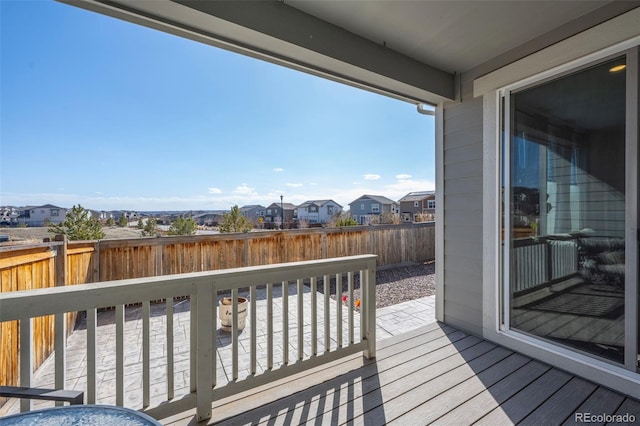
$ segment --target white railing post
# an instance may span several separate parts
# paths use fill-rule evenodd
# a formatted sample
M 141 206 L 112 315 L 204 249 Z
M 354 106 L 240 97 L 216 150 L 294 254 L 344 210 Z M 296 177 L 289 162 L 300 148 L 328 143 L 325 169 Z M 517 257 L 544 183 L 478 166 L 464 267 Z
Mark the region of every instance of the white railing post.
M 196 321 L 191 324 L 191 328 L 196 328 L 196 357 L 195 361 L 196 365 L 196 413 L 198 422 L 211 418 L 212 411 L 213 361 L 213 335 L 210 329 L 216 325 L 212 323 L 214 306 L 213 299 L 213 286 L 209 285 L 199 285 L 196 290 Z M 192 358 L 191 363 L 195 362 Z
M 143 367 L 142 371 L 143 385 L 143 407 L 147 408 L 150 404 L 150 301 L 142 301 L 142 320 L 143 328 L 142 337 Z
M 86 310 L 86 323 L 87 341 L 86 345 L 87 357 L 87 391 L 86 400 L 88 404 L 96 404 L 97 386 L 96 380 L 97 372 L 96 364 L 97 344 L 96 334 L 97 330 L 97 308 L 91 308 Z
M 369 359 L 375 358 L 376 354 L 376 271 L 376 261 L 374 260 L 368 262 L 368 267 L 365 274 L 365 281 L 363 286 L 366 290 L 365 299 L 362 304 L 365 308 L 364 317 L 360 319 L 365 322 L 365 332 L 363 337 L 367 340 L 367 345 L 363 355 Z
M 66 335 L 67 331 L 66 324 L 66 314 L 62 313 L 55 315 L 54 334 L 55 364 L 54 372 L 55 378 L 55 389 L 64 389 L 66 380 Z M 63 287 L 66 285 L 67 253 L 67 237 L 63 235 L 56 235 L 55 240 L 63 243 L 56 248 L 55 269 L 56 276 L 55 281 L 56 287 Z M 63 406 L 63 401 L 56 401 L 55 406 Z
M 24 318 L 19 321 L 20 345 L 20 387 L 31 387 L 33 367 L 33 350 L 32 346 L 33 338 L 33 318 Z M 31 399 L 20 399 L 20 412 L 27 412 L 31 410 Z
M 63 314 L 56 314 L 55 317 L 54 333 L 55 363 L 54 373 L 55 377 L 55 389 L 64 389 L 66 380 L 66 314 L 62 313 Z M 63 405 L 63 401 L 57 401 L 55 405 L 59 406 Z
M 167 353 L 167 368 L 166 372 L 167 378 L 167 397 L 169 400 L 173 399 L 175 395 L 174 370 L 174 316 L 173 297 L 168 297 L 165 302 L 166 304 L 166 331 Z
M 239 366 L 238 368 L 239 360 L 239 356 L 238 333 L 239 333 L 238 326 L 238 289 L 234 288 L 231 292 L 232 320 L 231 334 L 232 346 L 232 380 L 235 381 L 238 379 L 239 375 Z
M 124 406 L 124 336 L 125 314 L 124 305 L 119 303 L 116 307 L 116 332 L 115 336 L 116 342 L 116 405 L 120 406 Z
M 289 364 L 289 325 L 288 302 L 288 291 L 289 281 L 282 281 L 281 287 L 282 291 L 282 318 L 283 336 L 282 340 L 283 352 L 283 356 L 282 361 L 285 366 Z

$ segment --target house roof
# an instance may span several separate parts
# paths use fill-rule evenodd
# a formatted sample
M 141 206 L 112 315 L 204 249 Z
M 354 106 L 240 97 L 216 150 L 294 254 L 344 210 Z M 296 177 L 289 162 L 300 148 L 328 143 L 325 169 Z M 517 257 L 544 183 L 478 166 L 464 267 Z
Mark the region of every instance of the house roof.
M 44 205 L 32 207 L 30 207 L 35 209 L 40 208 L 47 208 L 52 209 L 50 208 L 57 209 L 64 209 L 64 208 L 50 204 L 46 204 Z
M 182 0 L 178 1 L 158 0 L 150 2 L 132 2 L 128 0 L 94 1 L 60 0 L 88 9 L 212 45 L 413 102 L 437 104 L 455 98 L 458 84 L 457 75 L 475 70 L 475 76 L 496 69 L 496 61 L 502 65 L 512 62 L 639 6 L 639 1 L 586 0 L 541 2 L 536 0 L 508 1 L 359 1 L 329 2 L 322 0 L 307 0 L 227 2 Z
M 325 199 L 327 200 L 308 200 L 298 206 L 299 208 L 303 208 L 313 204 L 318 206 L 321 207 L 328 203 L 332 203 L 336 205 L 341 208 L 342 208 L 342 206 L 334 201 L 330 199 Z
M 260 205 L 246 205 L 239 208 L 240 211 L 244 211 L 251 210 L 255 208 L 259 208 L 263 209 L 266 208 Z
M 420 191 L 418 192 L 411 192 L 406 195 L 399 200 L 401 202 L 419 201 L 431 196 L 435 195 L 435 191 Z
M 348 204 L 350 205 L 353 204 L 360 200 L 367 198 L 377 202 L 384 205 L 391 204 L 396 204 L 396 201 L 390 199 L 386 197 L 378 195 L 367 195 L 365 194 L 352 202 Z
M 268 206 L 268 208 L 280 208 L 282 203 L 283 210 L 292 210 L 297 208 L 297 206 L 291 203 L 283 203 L 275 202 Z

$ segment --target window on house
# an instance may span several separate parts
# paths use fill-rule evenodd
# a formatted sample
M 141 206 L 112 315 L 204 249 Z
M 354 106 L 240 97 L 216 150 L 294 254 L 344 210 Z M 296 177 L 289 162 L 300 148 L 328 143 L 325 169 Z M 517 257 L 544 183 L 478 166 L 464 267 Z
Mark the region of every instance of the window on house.
M 365 210 L 365 205 L 366 204 L 362 203 L 360 208 L 362 209 L 360 210 Z
M 419 201 L 414 201 L 414 207 L 419 207 Z
M 59 216 L 59 210 L 55 209 L 51 209 L 50 212 L 50 216 Z
M 329 214 L 333 214 L 334 212 L 334 206 L 329 206 L 327 207 L 328 213 Z
M 436 207 L 436 205 L 435 200 L 428 200 L 427 203 L 427 208 L 430 209 L 435 209 Z
M 271 215 L 272 211 L 271 213 L 271 209 L 267 209 L 267 214 L 270 215 Z
M 380 212 L 380 205 L 378 204 L 372 204 L 371 209 L 371 211 L 375 213 L 376 212 Z

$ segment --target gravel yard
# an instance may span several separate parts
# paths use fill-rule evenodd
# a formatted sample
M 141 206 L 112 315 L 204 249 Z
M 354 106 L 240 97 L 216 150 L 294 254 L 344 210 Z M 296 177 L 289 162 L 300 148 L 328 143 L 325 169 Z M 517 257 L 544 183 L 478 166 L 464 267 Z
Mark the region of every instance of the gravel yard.
M 435 262 L 426 262 L 421 264 L 400 267 L 382 270 L 378 270 L 376 276 L 376 307 L 379 308 L 396 304 L 428 296 L 435 294 Z M 354 283 L 354 299 L 360 298 L 360 286 L 359 277 L 356 276 Z M 335 299 L 336 291 L 336 286 L 335 279 L 331 279 L 329 288 L 331 296 Z M 342 284 L 342 295 L 347 294 L 348 286 L 345 277 Z M 318 291 L 324 292 L 324 284 L 322 280 L 318 281 Z

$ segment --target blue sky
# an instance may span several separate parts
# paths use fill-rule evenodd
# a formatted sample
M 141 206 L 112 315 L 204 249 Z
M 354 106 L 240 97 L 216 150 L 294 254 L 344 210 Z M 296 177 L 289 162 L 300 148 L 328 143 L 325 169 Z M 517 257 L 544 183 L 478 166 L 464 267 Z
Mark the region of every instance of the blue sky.
M 294 204 L 313 199 L 333 199 L 344 207 L 363 194 L 383 195 L 396 200 L 411 191 L 435 189 L 434 118 L 416 113 L 416 106 L 327 80 L 52 1 L 0 1 L 1 55 L 0 205 L 36 205 L 49 203 L 68 208 L 78 203 L 95 210 L 174 210 L 227 209 L 234 205 L 261 204 L 266 206 L 281 199 Z

